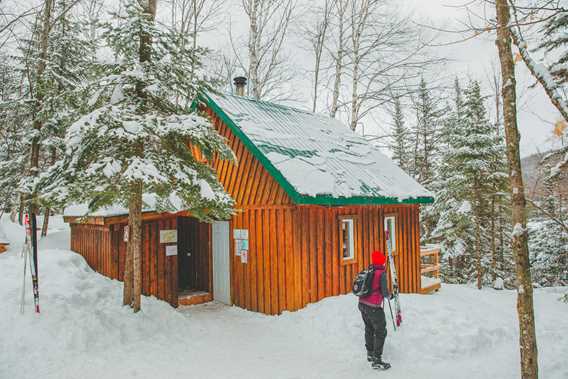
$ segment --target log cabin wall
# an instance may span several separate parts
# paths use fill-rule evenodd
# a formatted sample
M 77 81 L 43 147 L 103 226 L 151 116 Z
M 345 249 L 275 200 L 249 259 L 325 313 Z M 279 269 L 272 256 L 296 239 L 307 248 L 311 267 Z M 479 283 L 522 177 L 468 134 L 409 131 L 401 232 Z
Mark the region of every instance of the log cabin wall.
M 231 229 L 248 229 L 249 237 L 249 247 L 247 263 L 242 263 L 240 257 L 235 255 L 235 243 L 231 231 L 230 240 L 231 268 L 231 297 L 234 304 L 249 310 L 270 314 L 278 314 L 285 310 L 294 310 L 299 309 L 300 305 L 297 301 L 300 293 L 299 278 L 296 274 L 300 271 L 299 264 L 293 245 L 294 237 L 293 233 L 294 211 L 291 207 L 267 207 L 246 210 L 237 214 L 231 221 Z
M 369 266 L 371 252 L 376 249 L 386 251 L 384 235 L 384 216 L 396 215 L 396 243 L 395 260 L 402 293 L 417 293 L 420 289 L 419 226 L 417 204 L 394 206 L 369 206 L 335 207 L 309 206 L 285 207 L 269 206 L 262 208 L 249 209 L 232 218 L 231 229 L 249 229 L 249 242 L 248 263 L 242 263 L 240 257 L 235 255 L 234 239 L 231 234 L 231 291 L 234 304 L 249 310 L 272 314 L 278 314 L 285 310 L 294 311 L 327 297 L 350 293 L 353 277 L 361 270 Z M 339 242 L 341 216 L 354 216 L 356 220 L 354 233 L 355 237 L 355 260 L 346 264 L 342 259 Z
M 142 226 L 143 239 L 142 262 L 142 293 L 147 296 L 152 295 L 177 307 L 178 296 L 177 256 L 165 256 L 165 244 L 159 242 L 159 230 L 173 229 L 177 228 L 176 216 L 171 216 L 156 220 L 143 221 Z M 124 274 L 124 265 L 127 245 L 124 241 L 124 229 L 127 224 L 121 223 L 107 225 L 71 224 L 71 249 L 84 257 L 91 268 L 105 276 L 122 281 Z
M 357 273 L 370 265 L 370 256 L 373 251 L 379 249 L 386 253 L 386 242 L 384 236 L 384 217 L 391 215 L 396 216 L 396 250 L 394 254 L 401 293 L 417 293 L 420 289 L 419 224 L 418 205 L 399 205 L 397 206 L 376 206 L 330 207 L 299 206 L 296 213 L 295 232 L 295 251 L 301 262 L 297 267 L 301 268 L 300 272 L 295 274 L 300 276 L 300 298 L 296 300 L 300 307 L 320 300 L 326 297 L 349 293 L 354 278 Z M 339 240 L 340 234 L 340 216 L 354 216 L 355 222 L 354 238 L 355 254 L 353 261 L 346 261 L 342 259 Z
M 231 131 L 210 109 L 205 109 L 213 123 L 215 128 L 221 136 L 225 137 L 228 145 L 236 155 L 237 162 L 224 161 L 214 157 L 212 164 L 218 175 L 219 181 L 235 201 L 238 209 L 249 206 L 268 205 L 288 205 L 292 206 L 292 201 L 284 190 L 244 145 Z
M 117 279 L 118 271 L 117 256 L 113 254 L 111 240 L 111 235 L 109 225 L 73 224 L 71 224 L 71 249 L 83 256 L 89 266 L 94 270 L 110 278 Z

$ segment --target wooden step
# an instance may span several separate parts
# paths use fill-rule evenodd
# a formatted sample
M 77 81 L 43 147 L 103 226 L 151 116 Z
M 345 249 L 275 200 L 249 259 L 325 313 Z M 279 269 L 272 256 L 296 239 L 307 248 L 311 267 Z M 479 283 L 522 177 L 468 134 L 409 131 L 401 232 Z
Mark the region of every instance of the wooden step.
M 183 292 L 178 295 L 178 303 L 180 306 L 185 305 L 192 305 L 205 303 L 213 300 L 212 294 L 207 292 L 195 292 L 183 293 Z

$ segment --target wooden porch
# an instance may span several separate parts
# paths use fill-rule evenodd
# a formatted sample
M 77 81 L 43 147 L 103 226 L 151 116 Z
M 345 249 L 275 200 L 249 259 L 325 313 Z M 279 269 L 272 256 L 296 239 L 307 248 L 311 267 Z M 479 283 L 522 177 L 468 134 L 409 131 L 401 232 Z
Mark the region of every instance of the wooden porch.
M 436 245 L 429 245 L 425 246 L 421 246 L 420 249 L 421 277 L 421 283 L 420 294 L 428 294 L 437 291 L 441 288 L 440 269 L 440 262 L 439 258 L 440 254 L 440 247 Z

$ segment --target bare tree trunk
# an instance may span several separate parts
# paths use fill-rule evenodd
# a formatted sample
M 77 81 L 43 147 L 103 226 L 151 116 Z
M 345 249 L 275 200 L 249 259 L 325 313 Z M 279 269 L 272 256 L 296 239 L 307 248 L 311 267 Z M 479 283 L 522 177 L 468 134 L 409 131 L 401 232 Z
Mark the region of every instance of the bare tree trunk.
M 42 226 L 41 235 L 43 237 L 47 236 L 48 227 L 51 210 L 50 207 L 46 207 L 44 211 L 44 217 Z M 57 157 L 57 151 L 55 147 L 51 147 L 51 159 L 50 164 L 53 165 L 55 164 Z
M 130 228 L 129 243 L 132 265 L 131 265 L 133 273 L 132 276 L 132 305 L 134 312 L 139 312 L 141 305 L 141 296 L 142 280 L 141 276 L 142 258 L 142 230 L 141 226 L 142 220 L 142 199 L 143 183 L 138 180 L 131 186 L 131 191 L 129 203 L 129 224 Z
M 127 227 L 128 229 L 128 240 L 126 252 L 124 272 L 123 279 L 123 305 L 127 305 L 132 306 L 133 298 L 133 266 L 132 237 L 132 224 L 131 218 L 130 203 L 129 206 L 129 218 Z
M 48 227 L 49 223 L 49 219 L 51 211 L 50 207 L 46 207 L 44 211 L 44 217 L 42 225 L 41 236 L 42 237 L 48 236 L 47 235 Z
M 519 143 L 520 137 L 517 125 L 516 92 L 516 83 L 511 45 L 510 18 L 510 12 L 507 0 L 496 0 L 497 30 L 497 44 L 501 68 L 502 81 L 503 113 L 507 146 L 507 154 L 509 165 L 509 176 L 512 194 L 512 222 L 514 226 L 514 231 L 512 237 L 512 248 L 515 259 L 518 290 L 517 301 L 517 310 L 519 323 L 521 366 L 521 377 L 525 379 L 538 379 L 538 357 L 534 316 L 532 283 L 529 264 L 529 256 L 526 223 L 526 206 L 519 150 Z
M 48 56 L 49 36 L 51 25 L 51 13 L 53 9 L 54 0 L 45 0 L 44 5 L 41 33 L 39 37 L 39 57 L 35 77 L 36 83 L 34 83 L 36 88 L 35 96 L 34 117 L 32 125 L 36 135 L 32 138 L 30 156 L 30 176 L 37 176 L 38 174 L 40 149 L 39 132 L 43 125 L 42 121 L 38 114 L 42 105 L 44 96 L 41 84 L 46 66 Z M 33 213 L 37 212 L 37 203 L 36 194 L 32 194 L 30 201 L 30 208 Z
M 490 220 L 491 228 L 491 259 L 492 281 L 494 284 L 497 277 L 496 268 L 497 270 L 497 262 L 496 239 L 496 231 L 495 220 L 496 216 L 495 201 L 495 195 L 493 195 L 491 202 L 491 222 Z
M 129 244 L 127 252 L 130 257 L 127 257 L 127 264 L 131 261 L 132 275 L 129 277 L 130 283 L 126 281 L 127 277 L 125 271 L 124 294 L 124 303 L 132 305 L 134 312 L 139 312 L 141 305 L 142 274 L 141 270 L 142 264 L 142 204 L 143 182 L 139 180 L 134 180 L 131 186 L 129 204 L 129 214 L 128 223 L 130 232 L 129 237 Z M 139 36 L 140 42 L 139 51 L 140 63 L 148 62 L 151 58 L 151 36 L 142 31 Z M 149 17 L 150 21 L 154 21 L 156 12 L 157 0 L 139 0 L 145 14 Z M 134 146 L 136 155 L 142 157 L 144 152 L 144 141 L 137 141 Z M 136 90 L 142 101 L 145 101 L 145 96 L 141 87 L 137 86 Z M 132 296 L 128 297 L 130 290 Z
M 261 94 L 261 90 L 258 81 L 259 81 L 258 68 L 258 62 L 257 49 L 259 40 L 257 20 L 258 8 L 260 1 L 258 0 L 252 0 L 250 5 L 249 26 L 249 41 L 248 45 L 249 53 L 249 77 L 252 88 L 253 97 L 260 100 Z
M 316 112 L 317 106 L 319 84 L 319 80 L 321 65 L 321 60 L 326 39 L 329 22 L 330 13 L 332 4 L 330 4 L 330 0 L 324 0 L 323 19 L 316 24 L 316 31 L 312 34 L 310 30 L 306 30 L 306 32 L 311 39 L 315 56 L 314 69 L 314 81 L 313 88 L 314 92 L 313 97 L 312 112 Z
M 339 101 L 341 82 L 344 67 L 343 62 L 345 51 L 344 41 L 345 37 L 344 20 L 347 4 L 347 0 L 337 0 L 336 3 L 338 15 L 338 25 L 339 29 L 338 34 L 338 45 L 336 55 L 335 57 L 334 55 L 335 65 L 334 84 L 332 97 L 332 101 L 330 113 L 331 118 L 335 118 L 339 107 Z
M 479 182 L 476 180 L 474 185 L 475 197 L 476 198 L 475 205 L 475 238 L 476 260 L 477 282 L 477 288 L 482 290 L 483 279 L 482 258 L 481 235 L 481 229 L 480 231 L 482 221 L 481 212 L 483 208 L 481 196 L 481 191 Z
M 361 41 L 364 32 L 368 25 L 367 20 L 370 10 L 370 5 L 368 0 L 364 0 L 360 2 L 351 2 L 351 35 L 353 60 L 352 75 L 352 88 L 351 111 L 351 119 L 350 126 L 351 130 L 355 131 L 359 117 L 360 99 L 358 91 L 360 63 L 362 58 L 361 50 Z
M 24 195 L 22 194 L 20 194 L 20 199 L 18 213 L 18 221 L 19 225 L 23 225 L 23 217 L 25 210 L 25 202 Z

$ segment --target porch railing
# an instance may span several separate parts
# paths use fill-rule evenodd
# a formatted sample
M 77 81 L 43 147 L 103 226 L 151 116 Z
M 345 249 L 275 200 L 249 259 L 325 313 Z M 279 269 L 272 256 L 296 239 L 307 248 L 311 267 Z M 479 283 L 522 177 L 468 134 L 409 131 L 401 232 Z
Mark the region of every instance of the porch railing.
M 420 246 L 421 272 L 421 288 L 420 292 L 424 294 L 437 291 L 441 288 L 440 271 L 440 246 L 435 245 Z

